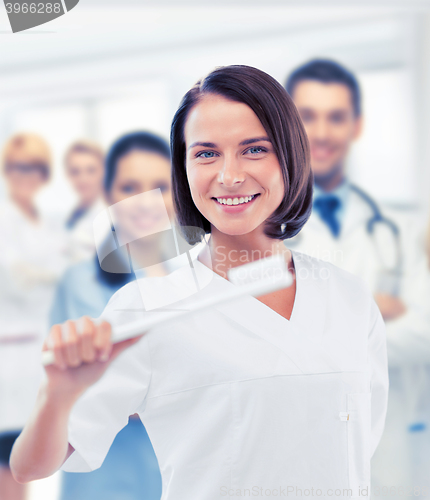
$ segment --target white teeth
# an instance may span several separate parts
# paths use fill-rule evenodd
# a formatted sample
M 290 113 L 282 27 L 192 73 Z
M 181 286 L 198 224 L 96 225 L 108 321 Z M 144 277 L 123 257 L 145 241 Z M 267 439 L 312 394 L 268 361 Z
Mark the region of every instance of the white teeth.
M 245 203 L 247 203 L 252 200 L 255 196 L 255 195 L 250 196 L 237 198 L 226 198 L 228 199 L 222 198 L 216 198 L 217 200 L 220 204 L 233 205 L 237 205 Z

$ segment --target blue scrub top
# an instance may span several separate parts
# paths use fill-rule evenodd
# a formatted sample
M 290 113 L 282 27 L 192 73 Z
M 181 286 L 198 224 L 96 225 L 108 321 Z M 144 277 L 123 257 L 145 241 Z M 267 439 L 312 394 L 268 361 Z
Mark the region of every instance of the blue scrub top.
M 127 426 L 118 433 L 102 466 L 93 472 L 85 473 L 62 473 L 62 479 L 60 500 L 159 500 L 161 496 L 161 477 L 157 459 L 146 431 L 139 419 L 132 418 Z M 126 283 L 110 283 L 104 279 L 96 258 L 74 265 L 67 270 L 59 284 L 51 312 L 51 324 L 62 323 L 69 319 L 77 319 L 85 315 L 95 318 L 101 314 L 112 295 Z M 135 276 L 130 273 L 130 281 Z
M 57 288 L 53 305 L 51 311 L 50 319 L 51 325 L 65 322 L 70 319 L 73 320 L 86 315 L 95 318 L 101 314 L 111 297 L 120 287 L 118 286 L 109 284 L 100 280 L 97 273 L 96 260 L 92 259 L 87 261 L 71 266 L 64 274 Z

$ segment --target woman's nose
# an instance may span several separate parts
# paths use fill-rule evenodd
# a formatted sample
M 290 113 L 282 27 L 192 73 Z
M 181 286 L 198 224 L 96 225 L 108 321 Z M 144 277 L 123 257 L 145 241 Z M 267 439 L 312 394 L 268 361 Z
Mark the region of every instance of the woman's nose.
M 245 174 L 243 170 L 240 166 L 238 159 L 235 157 L 228 157 L 226 156 L 219 172 L 218 177 L 218 181 L 228 187 L 238 183 L 242 183 L 245 178 Z

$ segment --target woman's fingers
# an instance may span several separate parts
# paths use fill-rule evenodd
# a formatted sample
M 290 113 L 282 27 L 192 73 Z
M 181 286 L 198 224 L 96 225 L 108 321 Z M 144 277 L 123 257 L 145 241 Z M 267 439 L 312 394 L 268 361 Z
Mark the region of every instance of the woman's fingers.
M 112 349 L 111 338 L 111 326 L 108 322 L 104 321 L 97 326 L 94 343 L 97 351 L 97 359 L 104 362 L 108 360 Z
M 72 367 L 77 367 L 82 363 L 82 359 L 80 353 L 80 339 L 77 331 L 75 322 L 71 321 L 67 321 L 64 325 L 65 329 L 64 350 L 64 356 L 68 365 Z
M 59 368 L 64 369 L 71 367 L 78 367 L 83 363 L 92 363 L 96 361 L 106 362 L 115 358 L 124 350 L 140 340 L 141 336 L 117 343 L 113 346 L 111 340 L 111 326 L 108 322 L 104 321 L 97 325 L 88 317 L 84 317 L 77 321 L 68 321 L 61 325 L 54 325 L 51 329 L 50 334 L 43 347 L 44 350 L 50 349 L 54 352 L 55 364 Z
M 65 358 L 63 354 L 62 325 L 56 324 L 51 329 L 50 338 L 47 344 L 53 350 L 54 354 L 55 361 L 55 365 L 64 370 L 67 366 Z
M 94 345 L 94 341 L 96 334 L 96 328 L 93 322 L 87 317 L 83 317 L 80 321 L 80 331 L 81 341 L 79 345 L 80 347 L 80 355 L 83 361 L 89 363 L 95 361 L 96 357 L 96 349 Z

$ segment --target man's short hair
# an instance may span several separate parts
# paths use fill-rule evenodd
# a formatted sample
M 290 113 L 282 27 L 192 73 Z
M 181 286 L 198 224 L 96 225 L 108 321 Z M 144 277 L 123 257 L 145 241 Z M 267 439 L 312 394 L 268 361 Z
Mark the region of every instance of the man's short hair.
M 333 60 L 325 59 L 314 59 L 295 69 L 288 77 L 285 87 L 288 93 L 292 96 L 295 89 L 298 84 L 303 81 L 310 80 L 326 83 L 335 83 L 342 84 L 348 87 L 350 91 L 355 115 L 360 117 L 361 113 L 361 93 L 358 81 L 354 74 L 343 66 Z

